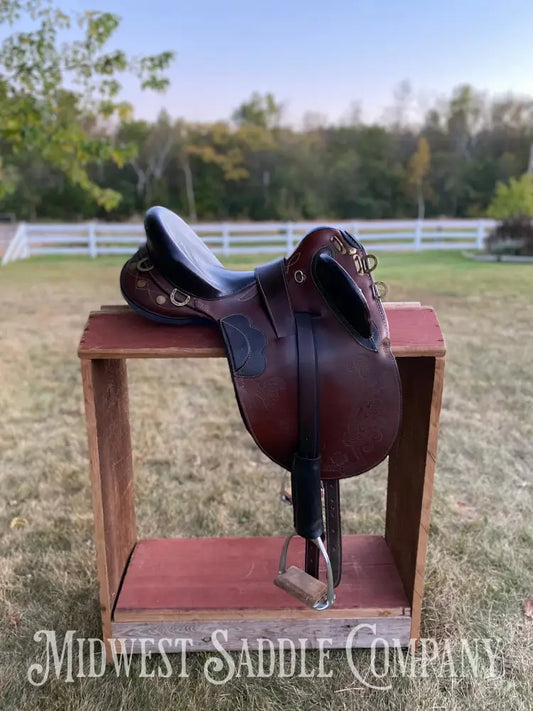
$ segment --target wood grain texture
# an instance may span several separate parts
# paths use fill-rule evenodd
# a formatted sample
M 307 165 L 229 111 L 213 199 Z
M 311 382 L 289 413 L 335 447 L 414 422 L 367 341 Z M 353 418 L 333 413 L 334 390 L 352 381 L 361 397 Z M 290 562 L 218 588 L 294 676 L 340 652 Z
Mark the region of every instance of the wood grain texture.
M 156 323 L 140 316 L 129 309 L 106 306 L 104 310 L 91 313 L 82 336 L 78 352 L 80 358 L 100 359 L 145 358 L 223 357 L 225 353 L 222 338 L 217 328 L 209 325 L 189 325 L 175 326 Z M 397 357 L 418 356 L 442 356 L 445 352 L 444 340 L 433 308 L 408 306 L 386 308 L 389 322 L 392 350 Z
M 103 638 L 107 639 L 111 634 L 111 595 L 107 565 L 107 557 L 104 527 L 104 513 L 103 508 L 97 431 L 92 370 L 92 362 L 82 360 L 81 365 L 83 390 L 88 442 L 88 452 L 91 484 L 93 512 L 94 540 L 95 544 L 97 571 L 99 583 L 99 594 L 103 633 Z
M 128 410 L 126 361 L 112 360 L 82 361 L 82 372 L 88 433 L 89 457 L 93 502 L 95 541 L 100 589 L 100 597 L 104 636 L 108 636 L 112 611 L 127 563 L 136 541 L 136 527 L 133 482 L 133 471 Z
M 112 622 L 112 636 L 116 639 L 124 640 L 125 649 L 140 652 L 158 651 L 158 640 L 191 639 L 193 644 L 187 644 L 186 651 L 214 651 L 212 636 L 215 632 L 219 644 L 227 651 L 241 651 L 244 638 L 250 650 L 258 649 L 260 640 L 270 640 L 278 650 L 283 639 L 286 650 L 288 639 L 295 643 L 296 649 L 300 649 L 299 640 L 306 639 L 306 648 L 317 648 L 320 640 L 327 640 L 326 648 L 345 648 L 350 633 L 355 630 L 351 640 L 351 648 L 368 648 L 376 638 L 387 641 L 391 645 L 406 647 L 409 643 L 410 627 L 410 617 L 368 618 L 351 617 L 341 618 L 328 618 L 327 613 L 317 613 L 315 617 L 291 621 L 290 627 L 285 619 L 214 619 L 209 621 L 165 622 Z M 179 646 L 173 649 L 169 646 L 164 647 L 166 652 L 181 651 Z M 139 638 L 146 639 L 143 650 Z M 120 642 L 116 650 L 121 651 Z M 263 643 L 263 650 L 269 647 Z
M 414 640 L 419 638 L 420 630 L 422 605 L 424 593 L 425 576 L 431 509 L 436 463 L 443 389 L 445 358 L 435 358 L 435 367 L 427 447 L 427 452 L 424 476 L 420 517 L 419 535 L 416 556 L 415 574 L 412 597 L 412 619 L 411 636 Z
M 327 584 L 323 580 L 319 580 L 296 566 L 290 566 L 284 573 L 280 574 L 274 578 L 274 584 L 286 592 L 302 602 L 308 607 L 312 608 L 327 597 Z
M 385 537 L 396 563 L 412 608 L 412 638 L 418 637 L 419 632 L 431 503 L 436 456 L 444 363 L 444 358 L 400 359 L 399 366 L 402 381 L 403 401 L 402 422 L 398 438 L 389 456 L 386 525 Z
M 195 619 L 203 618 L 211 611 L 224 611 L 233 617 L 258 616 L 258 611 L 293 617 L 323 614 L 310 610 L 272 583 L 278 571 L 279 556 L 284 539 L 280 537 L 244 538 L 150 539 L 139 541 L 131 558 L 114 612 L 114 621 Z M 363 609 L 374 616 L 408 613 L 409 604 L 393 558 L 382 536 L 350 535 L 344 538 L 344 571 L 341 585 L 336 590 L 335 616 Z M 289 563 L 303 564 L 304 540 L 295 538 L 289 552 Z

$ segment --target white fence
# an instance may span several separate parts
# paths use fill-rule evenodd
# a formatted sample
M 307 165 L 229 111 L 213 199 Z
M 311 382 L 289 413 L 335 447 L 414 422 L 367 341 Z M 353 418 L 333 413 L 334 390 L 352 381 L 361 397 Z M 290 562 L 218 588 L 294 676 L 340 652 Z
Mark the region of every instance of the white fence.
M 8 246 L 2 260 L 2 264 L 36 255 L 56 254 L 87 255 L 94 257 L 112 254 L 130 254 L 144 242 L 144 230 L 141 224 L 111 224 L 91 222 L 79 224 L 38 224 L 20 223 L 15 235 Z M 495 221 L 483 219 L 464 219 L 460 220 L 369 221 L 326 222 L 356 234 L 371 251 L 389 250 L 466 249 L 481 249 L 487 232 L 494 226 Z M 194 229 L 214 251 L 225 256 L 240 254 L 265 253 L 290 254 L 301 237 L 320 223 L 315 222 L 283 223 L 203 224 L 193 225 Z

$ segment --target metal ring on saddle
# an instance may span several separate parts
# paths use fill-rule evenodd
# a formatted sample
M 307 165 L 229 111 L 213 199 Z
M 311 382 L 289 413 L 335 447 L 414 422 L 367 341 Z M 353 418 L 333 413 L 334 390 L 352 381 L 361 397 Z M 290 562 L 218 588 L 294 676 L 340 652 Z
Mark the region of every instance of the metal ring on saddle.
M 143 257 L 137 264 L 137 270 L 141 272 L 147 272 L 153 269 L 155 267 L 154 266 L 150 261 L 148 257 Z
M 333 573 L 331 564 L 325 545 L 320 537 L 315 539 L 310 539 L 319 550 L 324 560 L 326 568 L 327 587 L 327 591 L 326 595 L 312 606 L 314 610 L 324 610 L 333 606 L 335 599 Z M 296 531 L 292 531 L 286 538 L 282 548 L 279 565 L 279 575 L 283 575 L 287 570 L 287 555 L 290 542 L 294 536 L 298 535 Z
M 377 281 L 372 284 L 372 288 L 374 296 L 374 298 L 379 299 L 383 299 L 387 295 L 388 291 L 388 287 L 383 281 Z
M 181 293 L 175 287 L 171 293 L 169 298 L 171 302 L 174 306 L 181 307 L 185 306 L 189 303 L 191 298 L 190 295 L 185 295 L 185 297 L 182 301 L 178 301 L 176 298 L 176 294 Z
M 373 254 L 369 254 L 365 255 L 365 265 L 367 273 L 374 271 L 377 266 L 378 262 L 378 261 L 377 257 Z

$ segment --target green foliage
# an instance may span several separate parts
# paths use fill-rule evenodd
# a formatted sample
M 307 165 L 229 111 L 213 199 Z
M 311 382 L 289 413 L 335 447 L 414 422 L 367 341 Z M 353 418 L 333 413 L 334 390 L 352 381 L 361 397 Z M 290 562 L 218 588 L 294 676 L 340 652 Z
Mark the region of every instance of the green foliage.
M 427 185 L 427 178 L 429 173 L 431 156 L 429 144 L 426 138 L 422 136 L 419 138 L 416 152 L 412 155 L 408 165 L 407 176 L 408 187 L 415 192 L 418 208 L 418 219 L 423 219 L 425 215 L 425 198 L 430 195 L 430 190 Z
M 272 129 L 278 126 L 281 118 L 282 106 L 276 102 L 273 94 L 269 93 L 262 95 L 255 91 L 249 100 L 240 105 L 235 111 L 232 116 L 233 121 L 239 126 L 248 124 L 268 129 Z
M 501 182 L 497 184 L 494 195 L 487 211 L 488 216 L 497 219 L 510 219 L 522 217 L 533 217 L 533 175 L 527 173 L 518 178 L 510 178 L 508 185 Z
M 125 118 L 127 107 L 117 99 L 122 85 L 116 76 L 124 72 L 132 73 L 144 88 L 164 90 L 169 82 L 161 75 L 174 57 L 170 51 L 147 57 L 129 57 L 122 51 L 106 51 L 106 45 L 120 23 L 120 17 L 108 12 L 88 11 L 77 16 L 66 14 L 50 0 L 3 0 L 0 4 L 0 23 L 12 26 L 12 33 L 0 44 L 0 146 L 5 162 L 11 166 L 11 182 L 0 189 L 0 197 L 16 191 L 13 182 L 21 184 L 28 178 L 23 168 L 28 157 L 57 171 L 98 205 L 108 210 L 117 205 L 121 194 L 115 190 L 101 186 L 91 175 L 90 167 L 108 162 L 122 165 L 131 153 L 132 146 L 116 147 L 109 128 L 109 119 Z M 60 41 L 61 32 L 72 27 L 76 20 L 81 38 L 68 42 Z M 15 28 L 19 21 L 31 28 L 21 31 Z M 37 205 L 36 200 L 30 207 L 30 213 L 35 213 Z M 32 186 L 42 192 L 43 184 Z
M 153 203 L 164 203 L 193 221 L 200 219 L 300 220 L 406 218 L 427 216 L 474 217 L 486 214 L 497 184 L 518 176 L 526 167 L 533 136 L 533 100 L 509 98 L 492 102 L 470 87 L 459 87 L 429 110 L 422 126 L 409 126 L 404 105 L 393 108 L 389 125 L 363 124 L 355 111 L 344 124 L 330 126 L 324 117 L 308 117 L 300 131 L 281 124 L 282 107 L 271 94 L 255 94 L 237 108 L 230 120 L 199 124 L 173 118 L 163 111 L 154 122 L 134 120 L 131 108 L 119 101 L 117 82 L 122 69 L 144 73 L 145 82 L 158 84 L 169 57 L 166 52 L 155 58 L 132 59 L 119 52 L 106 52 L 103 46 L 116 28 L 117 18 L 104 13 L 90 13 L 79 19 L 85 40 L 77 40 L 61 58 L 47 50 L 43 56 L 50 56 L 49 73 L 57 67 L 74 91 L 39 84 L 39 69 L 28 78 L 40 89 L 34 93 L 9 88 L 0 47 L 0 88 L 6 101 L 0 101 L 0 212 L 15 212 L 20 218 L 89 219 L 93 218 L 126 219 L 139 215 Z M 75 70 L 65 71 L 66 57 Z M 32 4 L 41 9 L 45 6 L 37 0 Z M 406 102 L 401 92 L 396 101 Z M 32 64 L 26 56 L 24 68 Z

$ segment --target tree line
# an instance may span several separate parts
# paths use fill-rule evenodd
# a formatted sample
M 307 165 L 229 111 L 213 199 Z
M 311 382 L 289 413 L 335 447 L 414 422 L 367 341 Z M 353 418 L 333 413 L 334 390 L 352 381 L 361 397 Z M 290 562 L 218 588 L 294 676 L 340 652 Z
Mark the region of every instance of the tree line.
M 497 185 L 527 172 L 533 135 L 533 99 L 511 95 L 493 100 L 469 85 L 458 86 L 449 97 L 438 100 L 416 123 L 408 120 L 409 87 L 405 84 L 382 123 L 364 123 L 355 109 L 348 119 L 333 125 L 320 115 L 307 114 L 300 129 L 284 124 L 282 106 L 272 94 L 254 94 L 225 119 L 205 124 L 173 118 L 163 111 L 154 122 L 135 120 L 131 107 L 120 101 L 120 74 L 127 71 L 136 75 L 144 89 L 164 90 L 169 82 L 164 75 L 174 56 L 168 51 L 152 57 L 129 58 L 122 52 L 106 50 L 106 44 L 121 20 L 111 13 L 89 12 L 76 18 L 81 38 L 60 46 L 58 31 L 73 24 L 73 18 L 57 9 L 53 3 L 36 0 L 7 0 L 0 9 L 0 24 L 13 25 L 13 32 L 0 46 L 0 212 L 15 214 L 18 219 L 84 220 L 91 219 L 126 220 L 136 218 L 154 203 L 164 204 L 190 220 L 261 220 L 414 218 L 418 216 L 478 217 L 486 214 Z M 33 30 L 15 31 L 16 21 L 33 19 Z

